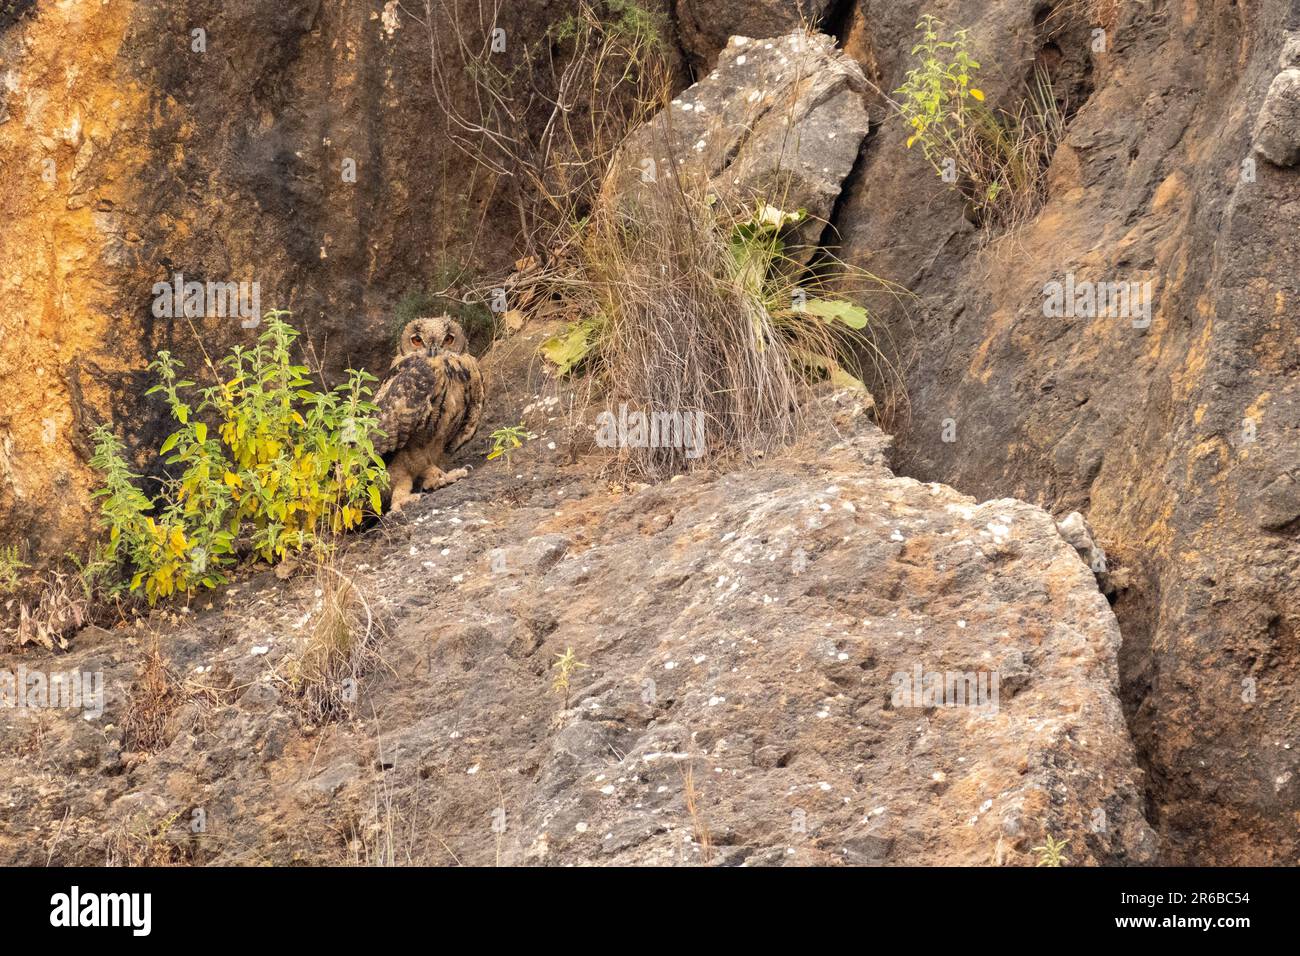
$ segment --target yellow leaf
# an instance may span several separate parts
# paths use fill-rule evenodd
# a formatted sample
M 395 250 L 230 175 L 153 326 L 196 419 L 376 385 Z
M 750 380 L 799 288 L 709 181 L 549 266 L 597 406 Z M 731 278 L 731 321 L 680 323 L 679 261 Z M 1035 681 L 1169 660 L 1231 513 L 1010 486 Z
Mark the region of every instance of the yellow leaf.
M 207 426 L 202 423 L 196 423 L 195 430 L 196 439 L 199 444 L 203 444 L 206 440 L 207 434 Z
M 973 97 L 978 101 L 984 101 L 985 97 L 984 93 L 980 90 L 975 88 L 970 88 L 969 91 L 972 97 Z

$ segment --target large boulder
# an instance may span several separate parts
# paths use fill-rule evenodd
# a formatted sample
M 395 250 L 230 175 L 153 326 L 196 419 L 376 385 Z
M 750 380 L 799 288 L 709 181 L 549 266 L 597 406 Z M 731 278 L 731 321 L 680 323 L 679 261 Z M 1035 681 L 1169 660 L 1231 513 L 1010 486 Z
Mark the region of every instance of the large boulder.
M 798 242 L 809 246 L 818 240 L 868 130 L 865 80 L 858 65 L 838 51 L 831 37 L 800 32 L 767 39 L 732 36 L 712 73 L 681 93 L 664 112 L 630 134 L 621 148 L 612 188 L 623 196 L 661 187 L 678 175 L 704 175 L 715 192 L 769 203 L 790 211 L 804 209 L 809 217 L 799 229 Z
M 1293 166 L 1300 162 L 1300 68 L 1288 68 L 1278 73 L 1271 83 L 1257 121 L 1254 134 L 1256 151 L 1271 162 L 1280 166 Z
M 856 402 L 819 406 L 824 428 L 805 445 L 723 478 L 697 475 L 611 494 L 596 458 L 570 465 L 557 404 L 538 397 L 524 412 L 536 441 L 408 508 L 407 524 L 359 538 L 340 565 L 383 625 L 378 663 L 359 682 L 354 722 L 303 727 L 277 674 L 320 608 L 315 576 L 280 583 L 270 572 L 204 599 L 215 605 L 194 615 L 157 614 L 145 628 L 78 634 L 67 655 L 25 655 L 28 669 L 102 671 L 109 697 L 96 721 L 68 711 L 0 710 L 0 774 L 6 781 L 0 860 L 25 863 L 158 859 L 222 863 L 338 862 L 382 858 L 405 863 L 1032 865 L 1049 836 L 1064 843 L 1069 865 L 1150 862 L 1158 846 L 1143 816 L 1143 786 L 1117 696 L 1119 629 L 1089 570 L 1043 510 L 1011 498 L 980 503 L 949 488 L 894 476 L 883 463 L 887 442 Z M 154 634 L 178 688 L 152 756 L 131 743 L 128 689 Z M 568 696 L 554 691 L 557 658 L 572 647 L 575 662 Z M 519 420 L 502 404 L 484 426 Z

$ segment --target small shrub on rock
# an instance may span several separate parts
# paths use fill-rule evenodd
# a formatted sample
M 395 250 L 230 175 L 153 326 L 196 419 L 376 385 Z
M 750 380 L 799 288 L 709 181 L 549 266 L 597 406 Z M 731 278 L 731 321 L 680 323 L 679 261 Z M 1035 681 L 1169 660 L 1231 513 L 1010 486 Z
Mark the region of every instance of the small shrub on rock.
M 195 382 L 181 378 L 182 364 L 165 350 L 149 367 L 160 379 L 149 393 L 162 393 L 179 428 L 159 448 L 167 463 L 180 469 L 155 498 L 142 491 L 124 456 L 123 444 L 106 425 L 95 430 L 93 464 L 105 478 L 97 494 L 109 539 L 105 558 L 119 567 L 130 591 L 141 589 L 151 604 L 161 597 L 223 583 L 241 542 L 268 563 L 326 543 L 331 536 L 358 526 L 368 506 L 378 512 L 388 472 L 374 448 L 377 408 L 368 400 L 374 376 L 351 369 L 348 380 L 331 391 L 315 390 L 307 368 L 292 361 L 291 346 L 298 334 L 283 318 L 288 312 L 270 312 L 265 331 L 251 349 L 236 348 L 216 366 L 209 365 L 219 382 L 195 391 Z

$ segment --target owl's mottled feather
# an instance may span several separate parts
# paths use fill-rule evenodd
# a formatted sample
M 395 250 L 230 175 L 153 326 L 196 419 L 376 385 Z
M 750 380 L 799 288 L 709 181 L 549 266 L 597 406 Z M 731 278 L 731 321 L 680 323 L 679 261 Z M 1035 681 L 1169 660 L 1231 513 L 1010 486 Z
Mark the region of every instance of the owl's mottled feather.
M 459 326 L 448 317 L 416 319 L 404 329 L 400 351 L 374 398 L 379 410 L 379 427 L 385 434 L 377 438 L 375 446 L 388 464 L 392 489 L 392 511 L 399 511 L 417 484 L 430 491 L 464 477 L 466 469 L 444 472 L 446 459 L 473 438 L 481 417 L 484 395 L 482 376 L 474 357 L 464 352 L 465 338 Z
M 376 441 L 376 451 L 386 455 L 413 444 L 424 444 L 439 436 L 446 436 L 445 453 L 453 454 L 473 437 L 482 408 L 482 380 L 473 357 L 445 352 L 411 354 L 398 359 L 377 392 L 375 400 L 380 409 L 379 427 L 386 435 Z

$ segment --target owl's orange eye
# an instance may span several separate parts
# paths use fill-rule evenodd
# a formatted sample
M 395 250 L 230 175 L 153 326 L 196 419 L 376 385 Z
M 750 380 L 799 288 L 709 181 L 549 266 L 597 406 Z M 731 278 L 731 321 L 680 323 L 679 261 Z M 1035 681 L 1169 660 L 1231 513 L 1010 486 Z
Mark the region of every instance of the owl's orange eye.
M 417 334 L 412 336 L 410 340 L 412 344 L 418 348 L 423 346 L 423 341 L 422 337 Z
M 445 347 L 451 346 L 455 342 L 455 337 L 453 333 L 448 333 L 445 337 L 442 344 Z

